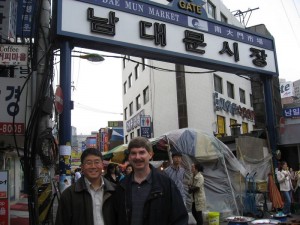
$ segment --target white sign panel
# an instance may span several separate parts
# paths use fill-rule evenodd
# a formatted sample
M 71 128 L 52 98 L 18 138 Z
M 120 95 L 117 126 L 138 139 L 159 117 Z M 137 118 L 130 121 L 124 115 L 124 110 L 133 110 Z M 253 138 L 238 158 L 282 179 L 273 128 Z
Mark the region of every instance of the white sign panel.
M 15 132 L 15 134 L 25 134 L 25 126 L 26 96 L 27 96 L 26 92 L 27 88 L 24 88 L 24 91 L 21 93 L 22 88 L 25 82 L 25 79 L 17 78 L 0 78 L 0 107 L 1 105 L 0 112 L 0 134 L 12 134 Z M 15 131 L 13 129 L 13 120 L 14 122 L 14 127 Z M 19 101 L 17 101 L 18 99 L 19 97 Z
M 156 6 L 152 6 L 148 3 L 130 0 L 118 1 L 99 1 L 83 0 L 86 2 L 71 0 L 59 0 L 58 8 L 58 34 L 64 36 L 70 36 L 78 39 L 88 40 L 102 44 L 107 44 L 121 50 L 125 48 L 129 49 L 126 53 L 135 53 L 141 51 L 149 53 L 156 59 L 161 59 L 166 61 L 179 62 L 189 65 L 198 67 L 219 69 L 226 68 L 224 71 L 237 73 L 246 72 L 256 72 L 264 74 L 277 75 L 277 66 L 273 40 L 269 39 L 239 28 L 217 22 L 206 21 Z
M 291 97 L 295 95 L 294 94 L 293 82 L 287 82 L 283 83 L 280 83 L 280 86 L 281 98 Z
M 24 45 L 16 45 L 4 44 L 0 44 L 0 65 L 27 65 L 28 59 L 28 46 Z

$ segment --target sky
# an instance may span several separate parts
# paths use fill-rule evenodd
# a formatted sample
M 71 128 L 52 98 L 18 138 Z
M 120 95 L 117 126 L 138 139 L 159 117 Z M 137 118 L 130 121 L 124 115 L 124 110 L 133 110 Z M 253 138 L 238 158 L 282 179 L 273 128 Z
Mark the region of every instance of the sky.
M 93 131 L 97 131 L 101 128 L 107 127 L 107 121 L 123 120 L 122 91 L 122 60 L 117 58 L 105 57 L 105 61 L 101 62 L 91 62 L 77 58 L 73 58 L 72 63 L 72 81 L 74 87 L 72 91 L 72 99 L 74 102 L 74 110 L 72 110 L 72 126 L 77 127 L 77 134 L 89 134 Z M 248 20 L 247 26 L 251 26 L 261 24 L 265 24 L 270 33 L 272 34 L 275 40 L 276 49 L 279 72 L 279 78 L 287 79 L 285 81 L 295 81 L 300 79 L 300 17 L 300 0 L 222 0 L 225 5 L 232 11 L 238 10 L 245 11 L 249 9 L 260 8 L 253 11 L 248 21 L 249 13 L 245 19 Z M 91 50 L 76 48 L 77 50 L 85 52 L 96 52 Z M 111 53 L 97 52 L 106 55 L 115 55 Z
M 123 111 L 122 100 L 122 61 L 120 58 L 104 57 L 106 59 L 102 62 L 92 62 L 82 59 L 72 57 L 72 91 L 71 97 L 74 102 L 74 108 L 71 114 L 71 125 L 77 128 L 77 134 L 91 134 L 92 131 L 99 131 L 100 128 L 104 128 L 108 126 L 108 121 L 116 121 L 123 120 L 122 111 Z M 92 53 L 96 51 L 94 51 L 87 49 L 76 48 L 75 50 Z M 96 52 L 102 55 L 119 56 L 115 54 L 104 52 Z

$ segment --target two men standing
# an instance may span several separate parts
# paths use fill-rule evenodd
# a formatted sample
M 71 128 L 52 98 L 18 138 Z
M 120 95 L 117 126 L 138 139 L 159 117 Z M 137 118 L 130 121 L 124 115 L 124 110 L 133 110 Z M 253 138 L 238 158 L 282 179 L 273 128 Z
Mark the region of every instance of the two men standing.
M 102 176 L 103 163 L 100 151 L 93 149 L 88 149 L 83 152 L 81 157 L 82 169 L 82 177 L 74 184 L 65 190 L 62 195 L 57 213 L 56 221 L 56 225 L 144 225 L 188 225 L 188 214 L 180 193 L 173 180 L 157 171 L 150 163 L 153 155 L 152 145 L 146 138 L 140 137 L 136 137 L 131 140 L 128 146 L 129 155 L 128 160 L 133 167 L 133 173 L 125 177 L 120 184 L 116 187 L 108 181 Z

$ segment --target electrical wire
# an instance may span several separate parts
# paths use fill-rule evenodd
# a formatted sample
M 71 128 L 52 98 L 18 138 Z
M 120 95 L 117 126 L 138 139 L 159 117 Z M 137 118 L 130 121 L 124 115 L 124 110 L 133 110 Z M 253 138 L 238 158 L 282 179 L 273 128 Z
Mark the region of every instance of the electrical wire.
M 296 6 L 295 0 L 293 0 L 293 3 L 296 10 L 299 18 L 300 18 L 300 12 L 299 11 L 300 9 L 298 9 L 297 4 Z M 298 6 L 300 7 L 300 5 Z
M 285 15 L 288 21 L 290 27 L 293 33 L 293 35 L 297 43 L 298 47 L 300 47 L 300 44 L 295 31 L 293 27 L 287 12 L 282 0 L 281 1 L 281 3 L 284 10 Z
M 84 105 L 80 103 L 74 103 L 78 106 L 77 107 L 90 111 L 100 113 L 114 114 L 118 115 L 122 115 L 122 113 L 116 112 L 107 111 L 95 108 L 90 106 Z
M 105 57 L 110 58 L 119 58 L 124 60 L 128 60 L 132 62 L 136 63 L 140 65 L 154 69 L 159 71 L 170 72 L 182 72 L 190 74 L 198 74 L 211 73 L 216 72 L 215 70 L 205 71 L 180 71 L 169 69 L 164 68 L 160 67 L 154 66 L 149 65 L 142 62 L 137 61 L 130 58 L 126 58 L 125 56 L 105 55 L 100 54 L 102 55 L 101 56 L 105 58 Z M 74 50 L 71 52 L 86 54 L 84 55 L 90 54 L 90 53 Z

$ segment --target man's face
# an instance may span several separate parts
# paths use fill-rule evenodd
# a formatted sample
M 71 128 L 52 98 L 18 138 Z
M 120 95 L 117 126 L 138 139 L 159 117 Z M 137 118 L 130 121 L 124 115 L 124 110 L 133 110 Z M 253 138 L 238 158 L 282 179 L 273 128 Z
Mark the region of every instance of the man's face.
M 102 174 L 103 167 L 103 163 L 100 157 L 93 155 L 88 155 L 84 160 L 83 164 L 82 165 L 82 172 L 86 178 L 90 181 L 94 180 L 99 179 Z
M 128 157 L 129 163 L 133 166 L 134 170 L 134 171 L 138 171 L 145 170 L 148 168 L 149 168 L 149 161 L 151 160 L 152 156 L 153 155 L 144 148 L 145 147 L 142 147 L 138 148 L 133 148 L 131 149 Z
M 180 166 L 182 161 L 182 157 L 180 156 L 174 156 L 172 157 L 173 161 L 173 164 L 176 166 Z

